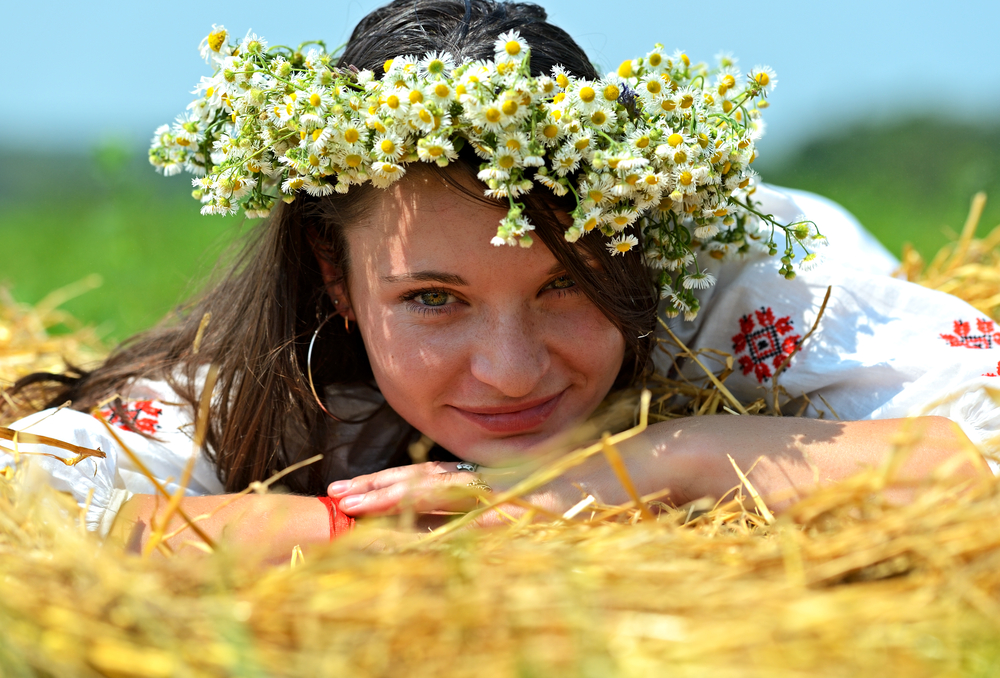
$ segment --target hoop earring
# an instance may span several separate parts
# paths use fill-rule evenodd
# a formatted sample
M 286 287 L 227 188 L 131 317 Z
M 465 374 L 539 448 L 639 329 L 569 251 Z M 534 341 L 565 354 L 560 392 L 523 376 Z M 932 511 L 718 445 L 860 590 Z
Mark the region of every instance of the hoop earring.
M 310 342 L 307 354 L 307 373 L 310 389 L 317 403 L 322 411 L 327 415 L 336 421 L 340 422 L 341 420 L 329 412 L 318 395 L 315 388 L 311 368 L 311 361 L 314 345 L 320 331 L 330 319 L 338 314 L 334 314 L 328 316 L 319 324 L 314 332 Z

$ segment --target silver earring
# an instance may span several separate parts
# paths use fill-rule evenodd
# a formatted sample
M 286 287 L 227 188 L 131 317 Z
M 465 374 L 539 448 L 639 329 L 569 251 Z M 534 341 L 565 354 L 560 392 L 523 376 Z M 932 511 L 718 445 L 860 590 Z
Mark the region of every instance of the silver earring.
M 331 318 L 336 317 L 337 313 L 328 316 L 319 324 L 314 332 L 310 342 L 307 354 L 307 374 L 311 391 L 317 403 L 323 412 L 338 422 L 341 420 L 329 412 L 318 395 L 315 388 L 311 368 L 311 361 L 314 345 L 319 333 L 323 327 Z

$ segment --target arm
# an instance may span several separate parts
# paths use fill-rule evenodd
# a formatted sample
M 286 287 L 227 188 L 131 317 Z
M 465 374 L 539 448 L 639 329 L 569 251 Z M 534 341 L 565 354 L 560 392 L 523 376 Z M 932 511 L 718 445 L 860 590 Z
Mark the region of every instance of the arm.
M 203 514 L 212 514 L 210 518 L 198 521 L 197 525 L 212 539 L 251 553 L 271 562 L 287 562 L 295 545 L 305 549 L 310 545 L 329 542 L 330 522 L 327 508 L 315 497 L 281 494 L 248 494 L 235 499 L 230 495 L 185 497 L 179 506 L 193 519 Z M 151 537 L 150 521 L 163 517 L 168 501 L 156 495 L 136 495 L 123 504 L 108 539 L 131 551 L 141 552 Z M 166 542 L 175 551 L 186 548 L 185 542 L 202 542 L 191 529 L 186 529 Z M 184 526 L 184 520 L 174 514 L 166 533 Z
M 889 457 L 893 444 L 905 434 L 907 453 L 895 477 L 899 481 L 926 479 L 935 468 L 958 455 L 956 473 L 969 477 L 990 472 L 958 425 L 943 417 L 840 422 L 801 418 L 717 416 L 691 417 L 654 424 L 641 434 L 618 446 L 638 493 L 645 495 L 670 490 L 665 500 L 677 506 L 705 496 L 720 498 L 741 483 L 726 454 L 729 454 L 773 509 L 779 510 L 819 485 L 841 480 L 870 467 L 880 467 Z M 454 472 L 454 464 L 425 464 L 384 471 L 331 486 L 331 495 L 342 499 L 344 512 L 357 516 L 398 511 L 403 502 L 412 502 L 420 511 L 456 507 L 439 492 L 443 484 L 467 485 L 472 475 Z M 606 504 L 624 504 L 630 499 L 603 457 L 598 454 L 525 499 L 559 513 L 579 501 L 581 488 Z M 501 474 L 484 468 L 481 475 L 497 491 L 511 486 L 522 474 Z M 893 500 L 906 501 L 912 492 L 902 487 L 889 492 Z
M 641 495 L 669 488 L 669 502 L 678 505 L 706 496 L 720 498 L 741 482 L 726 454 L 732 458 L 771 507 L 779 510 L 820 485 L 842 480 L 867 468 L 882 467 L 897 442 L 906 452 L 893 479 L 904 482 L 928 478 L 937 467 L 958 455 L 956 474 L 970 477 L 990 472 L 958 425 L 943 417 L 843 422 L 798 418 L 712 416 L 687 418 L 652 425 L 640 435 L 623 443 L 620 450 Z M 598 459 L 573 476 L 607 503 L 621 504 L 629 500 L 611 473 L 600 473 Z M 901 488 L 889 491 L 891 499 L 907 501 L 912 491 Z

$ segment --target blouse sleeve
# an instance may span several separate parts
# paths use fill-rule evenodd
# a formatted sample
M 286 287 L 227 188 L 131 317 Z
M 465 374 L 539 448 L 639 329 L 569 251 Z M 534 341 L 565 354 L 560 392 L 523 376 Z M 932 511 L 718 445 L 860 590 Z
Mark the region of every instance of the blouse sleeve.
M 830 242 L 819 265 L 789 281 L 778 274 L 778 258 L 761 255 L 723 263 L 706 258 L 705 265 L 717 278 L 717 284 L 702 296 L 702 310 L 693 322 L 671 319 L 671 328 L 691 349 L 715 349 L 733 355 L 735 371 L 725 383 L 740 401 L 772 400 L 774 372 L 815 324 L 828 286 L 831 290 L 829 302 L 812 335 L 800 347 L 779 377 L 780 385 L 806 416 L 859 420 L 940 414 L 954 421 L 988 456 L 996 453 L 996 437 L 1000 429 L 1000 411 L 990 395 L 989 387 L 1000 387 L 1000 328 L 988 317 L 956 297 L 892 277 L 895 260 L 841 208 L 814 195 L 768 189 L 763 197 L 764 209 L 780 219 L 811 218 Z M 687 363 L 683 371 L 696 378 L 697 367 Z M 660 354 L 660 368 L 668 357 Z
M 78 454 L 54 445 L 0 440 L 0 467 L 27 465 L 18 475 L 26 492 L 40 477 L 57 490 L 70 494 L 81 507 L 87 506 L 85 521 L 88 529 L 106 537 L 122 504 L 134 494 L 155 494 L 157 490 L 151 476 L 169 493 L 177 492 L 185 467 L 192 456 L 196 456 L 191 478 L 185 489 L 185 495 L 219 494 L 225 490 L 216 476 L 215 467 L 202 451 L 194 449 L 192 438 L 192 414 L 189 406 L 181 403 L 174 392 L 163 382 L 140 380 L 130 389 L 122 408 L 131 421 L 127 424 L 109 407 L 101 415 L 113 426 L 120 443 L 97 417 L 70 409 L 46 410 L 15 422 L 10 429 L 53 439 L 104 454 L 88 456 L 74 466 L 66 464 Z

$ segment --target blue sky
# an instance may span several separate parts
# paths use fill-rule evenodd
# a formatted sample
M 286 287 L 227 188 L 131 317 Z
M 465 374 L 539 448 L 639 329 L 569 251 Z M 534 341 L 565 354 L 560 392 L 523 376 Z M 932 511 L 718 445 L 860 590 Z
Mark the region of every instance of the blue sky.
M 662 42 L 668 49 L 683 48 L 696 60 L 709 60 L 722 49 L 735 53 L 744 69 L 764 63 L 777 70 L 779 83 L 766 116 L 769 127 L 761 149 L 778 151 L 812 135 L 826 125 L 927 114 L 974 119 L 996 119 L 1000 110 L 1000 43 L 995 36 L 1000 20 L 998 0 L 956 0 L 946 3 L 846 0 L 835 3 L 782 0 L 755 3 L 715 0 L 711 3 L 577 0 L 537 0 L 548 10 L 550 20 L 572 34 L 594 60 L 607 69 Z M 142 145 L 157 125 L 172 120 L 190 100 L 189 90 L 208 70 L 197 54 L 197 45 L 214 23 L 222 23 L 237 37 L 252 29 L 276 45 L 320 38 L 332 47 L 344 41 L 362 15 L 383 3 L 373 0 L 329 0 L 323 3 L 217 2 L 178 0 L 169 3 L 96 1 L 87 3 L 42 0 L 7 4 L 0 33 L 7 47 L 8 74 L 14 76 L 0 106 L 0 146 L 86 148 L 109 138 Z

